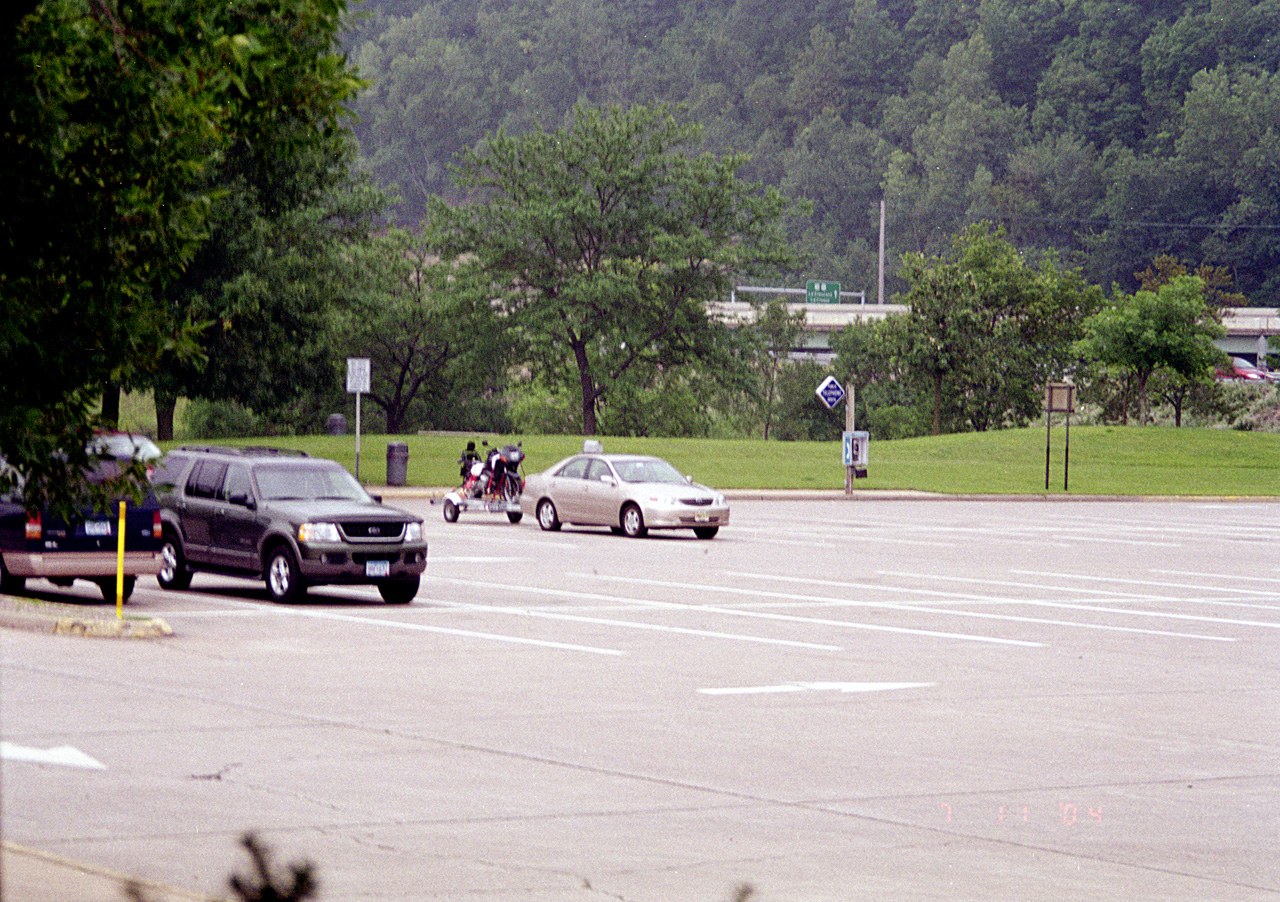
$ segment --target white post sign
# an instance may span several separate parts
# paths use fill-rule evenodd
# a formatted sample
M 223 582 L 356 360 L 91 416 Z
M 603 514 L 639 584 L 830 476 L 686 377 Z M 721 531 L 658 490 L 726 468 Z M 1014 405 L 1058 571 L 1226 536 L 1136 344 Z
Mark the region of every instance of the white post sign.
M 361 395 L 370 391 L 371 385 L 371 362 L 369 358 L 358 358 L 348 357 L 347 362 L 346 391 L 355 394 L 355 476 L 359 481 L 360 473 L 361 427 Z

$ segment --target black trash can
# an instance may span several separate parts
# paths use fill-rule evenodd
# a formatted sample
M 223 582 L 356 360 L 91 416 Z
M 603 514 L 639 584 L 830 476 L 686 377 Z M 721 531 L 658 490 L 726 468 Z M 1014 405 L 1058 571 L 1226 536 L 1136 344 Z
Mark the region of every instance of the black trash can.
M 390 442 L 387 446 L 386 454 L 387 480 L 387 486 L 404 486 L 407 481 L 407 469 L 409 453 L 408 444 L 401 442 Z

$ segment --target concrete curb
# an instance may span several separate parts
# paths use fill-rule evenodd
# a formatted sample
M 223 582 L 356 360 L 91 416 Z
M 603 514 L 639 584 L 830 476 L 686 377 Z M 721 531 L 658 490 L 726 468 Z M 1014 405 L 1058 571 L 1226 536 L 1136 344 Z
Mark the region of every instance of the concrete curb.
M 1280 496 L 1160 495 L 1092 495 L 1055 492 L 1032 492 L 1016 494 L 954 494 L 902 489 L 856 489 L 849 495 L 841 489 L 730 489 L 720 491 L 730 501 L 920 501 L 1095 502 L 1166 503 L 1178 502 L 1211 503 L 1231 502 L 1246 503 L 1280 502 Z M 365 488 L 391 505 L 397 500 L 425 500 L 435 503 L 454 488 L 415 486 L 369 486 Z
M 120 618 L 86 614 L 69 605 L 20 599 L 9 596 L 0 596 L 0 627 L 65 636 L 80 636 L 92 638 L 155 639 L 174 635 L 172 628 L 163 619 L 130 617 Z

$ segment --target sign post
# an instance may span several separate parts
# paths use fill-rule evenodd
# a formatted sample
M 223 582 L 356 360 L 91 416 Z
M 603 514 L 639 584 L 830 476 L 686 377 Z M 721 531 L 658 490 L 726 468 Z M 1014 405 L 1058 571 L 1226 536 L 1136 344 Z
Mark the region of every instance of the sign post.
M 842 458 L 846 471 L 845 488 L 846 494 L 852 494 L 853 483 L 856 478 L 864 478 L 867 474 L 867 453 L 869 441 L 869 433 L 864 431 L 855 431 L 855 389 L 851 382 L 843 387 L 835 377 L 828 375 L 816 389 L 816 394 L 828 410 L 833 410 L 843 399 L 846 403 L 845 412 L 845 429 L 842 435 Z
M 355 393 L 355 476 L 358 482 L 360 476 L 361 424 L 361 394 L 370 392 L 371 384 L 371 363 L 369 358 L 356 358 L 348 357 L 347 362 L 347 374 L 346 385 L 347 393 Z
M 1046 386 L 1045 395 L 1046 427 L 1046 456 L 1045 491 L 1049 490 L 1050 468 L 1050 454 L 1052 415 L 1056 412 L 1066 413 L 1066 434 L 1064 452 L 1064 491 L 1069 491 L 1069 437 L 1070 415 L 1074 410 L 1075 385 L 1068 383 L 1053 383 Z

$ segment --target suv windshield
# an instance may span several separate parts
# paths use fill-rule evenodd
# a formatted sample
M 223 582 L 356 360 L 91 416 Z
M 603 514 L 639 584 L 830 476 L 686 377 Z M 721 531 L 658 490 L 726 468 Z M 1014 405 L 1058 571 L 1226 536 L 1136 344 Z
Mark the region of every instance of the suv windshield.
M 361 485 L 345 469 L 302 465 L 292 463 L 286 466 L 259 466 L 256 470 L 257 484 L 265 500 L 318 500 L 335 499 L 361 501 L 371 500 Z

